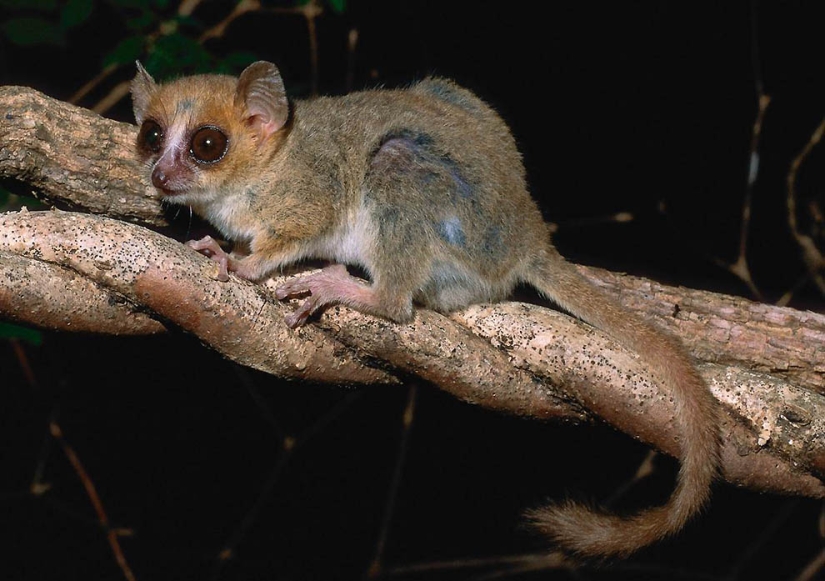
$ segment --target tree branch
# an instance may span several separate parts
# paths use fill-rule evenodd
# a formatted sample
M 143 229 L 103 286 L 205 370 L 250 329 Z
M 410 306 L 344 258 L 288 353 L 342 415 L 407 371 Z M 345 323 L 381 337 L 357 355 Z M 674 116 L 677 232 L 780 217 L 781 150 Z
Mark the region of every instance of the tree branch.
M 90 111 L 53 99 L 26 87 L 0 86 L 0 178 L 4 186 L 62 208 L 71 208 L 156 227 L 167 225 L 156 190 L 142 177 L 141 164 L 132 153 L 137 130 L 134 126 L 105 119 Z
M 25 188 L 47 202 L 109 217 L 61 212 L 22 212 L 0 215 L 0 316 L 49 328 L 114 333 L 156 333 L 166 325 L 178 325 L 237 362 L 286 378 L 348 383 L 398 383 L 400 375 L 415 374 L 462 399 L 493 409 L 530 417 L 590 421 L 596 416 L 665 452 L 675 454 L 672 402 L 636 358 L 599 331 L 547 308 L 515 303 L 475 306 L 448 317 L 420 309 L 413 324 L 396 325 L 342 308 L 329 309 L 318 321 L 297 330 L 288 329 L 282 320 L 291 305 L 279 303 L 271 292 L 278 281 L 257 285 L 233 278 L 228 283 L 215 280 L 217 265 L 181 244 L 147 228 L 167 225 L 159 201 L 132 152 L 136 130 L 18 86 L 0 88 L 0 180 Z M 818 497 L 825 496 L 821 478 L 825 469 L 823 371 L 825 367 L 825 316 L 753 303 L 736 297 L 660 285 L 647 280 L 580 267 L 591 280 L 613 292 L 620 302 L 682 337 L 694 356 L 705 363 L 699 368 L 723 406 L 723 474 L 729 481 L 752 488 Z

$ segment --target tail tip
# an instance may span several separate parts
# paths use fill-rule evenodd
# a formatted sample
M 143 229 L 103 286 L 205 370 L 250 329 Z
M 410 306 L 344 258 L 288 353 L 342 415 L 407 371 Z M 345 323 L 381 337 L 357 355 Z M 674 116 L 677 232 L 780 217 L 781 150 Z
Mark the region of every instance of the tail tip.
M 613 514 L 593 505 L 569 501 L 558 504 L 546 506 L 526 511 L 525 515 L 526 523 L 530 528 L 549 538 L 559 550 L 576 557 L 600 560 L 616 558 L 625 558 L 645 547 L 668 536 L 680 528 L 674 529 L 669 525 L 669 512 L 663 507 L 647 510 L 636 516 L 624 517 Z

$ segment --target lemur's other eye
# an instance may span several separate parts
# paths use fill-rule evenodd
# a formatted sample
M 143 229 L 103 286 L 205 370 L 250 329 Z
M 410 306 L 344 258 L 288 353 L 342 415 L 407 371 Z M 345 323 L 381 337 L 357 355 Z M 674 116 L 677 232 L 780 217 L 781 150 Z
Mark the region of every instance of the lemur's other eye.
M 162 129 L 158 123 L 152 120 L 145 120 L 141 126 L 137 142 L 139 148 L 149 153 L 159 153 L 163 142 L 164 134 Z
M 226 153 L 228 146 L 228 138 L 221 130 L 213 126 L 204 126 L 197 130 L 192 137 L 190 144 L 190 153 L 195 160 L 202 163 L 213 163 L 219 161 Z

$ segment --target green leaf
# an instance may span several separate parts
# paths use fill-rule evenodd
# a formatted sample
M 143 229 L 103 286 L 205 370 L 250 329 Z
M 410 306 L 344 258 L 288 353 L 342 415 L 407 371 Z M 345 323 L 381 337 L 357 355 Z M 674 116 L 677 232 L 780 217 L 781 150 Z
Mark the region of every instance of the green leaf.
M 64 5 L 61 12 L 60 24 L 65 31 L 87 21 L 93 10 L 94 4 L 94 0 L 68 0 Z
M 163 78 L 183 72 L 205 72 L 210 69 L 211 57 L 205 48 L 192 39 L 176 32 L 158 39 L 150 50 L 145 64 L 146 68 L 157 73 L 157 78 Z
M 249 51 L 235 51 L 228 54 L 223 58 L 218 61 L 215 67 L 215 72 L 230 74 L 237 74 L 244 68 L 258 59 L 258 55 Z
M 201 30 L 203 29 L 203 25 L 199 20 L 195 18 L 190 15 L 175 15 L 175 21 L 179 24 L 181 28 L 189 28 Z
M 28 328 L 8 323 L 0 322 L 0 339 L 17 339 L 22 340 L 37 346 L 41 345 L 43 341 L 42 333 L 33 329 Z
M 148 4 L 147 0 L 108 0 L 108 2 L 118 8 L 133 9 L 146 10 L 152 8 Z
M 13 18 L 2 23 L 2 31 L 9 41 L 20 46 L 32 46 L 40 44 L 62 46 L 64 43 L 63 31 L 55 24 L 43 19 L 31 17 L 23 17 L 19 18 Z
M 333 11 L 338 14 L 342 14 L 345 10 L 346 6 L 346 0 L 327 0 L 327 2 Z
M 124 39 L 111 51 L 105 55 L 103 61 L 104 67 L 113 64 L 121 64 L 132 63 L 136 60 L 143 54 L 145 43 L 145 38 L 141 35 L 135 35 Z
M 130 30 L 135 31 L 145 30 L 150 28 L 154 28 L 153 24 L 155 23 L 156 19 L 155 15 L 152 11 L 144 10 L 139 15 L 126 20 L 126 25 Z

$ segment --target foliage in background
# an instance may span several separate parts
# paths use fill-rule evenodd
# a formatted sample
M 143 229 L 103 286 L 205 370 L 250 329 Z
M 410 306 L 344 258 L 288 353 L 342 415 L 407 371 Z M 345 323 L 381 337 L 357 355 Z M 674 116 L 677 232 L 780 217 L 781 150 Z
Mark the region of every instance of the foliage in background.
M 147 69 L 161 79 L 174 74 L 189 74 L 209 72 L 235 73 L 257 59 L 254 51 L 238 50 L 219 57 L 210 52 L 198 39 L 207 26 L 195 17 L 180 15 L 170 0 L 69 0 L 63 3 L 56 0 L 0 0 L 0 9 L 16 15 L 5 20 L 0 27 L 1 38 L 21 48 L 42 45 L 67 49 L 69 34 L 85 23 L 105 4 L 109 13 L 114 14 L 128 34 L 113 47 L 102 50 L 100 66 L 104 68 L 132 63 L 136 60 L 142 60 Z M 261 2 L 262 7 L 283 8 L 307 5 L 310 0 L 287 0 L 279 2 Z M 347 0 L 324 0 L 324 4 L 339 15 L 345 10 Z
M 43 338 L 42 333 L 36 330 L 0 321 L 0 340 L 16 339 L 25 341 L 33 345 L 38 346 L 42 344 Z
M 69 31 L 88 20 L 94 8 L 94 0 L 69 0 L 65 2 L 54 0 L 1 0 L 0 8 L 20 14 L 5 20 L 0 27 L 2 34 L 10 43 L 23 47 L 33 46 L 43 44 L 62 48 L 66 46 L 66 36 Z

